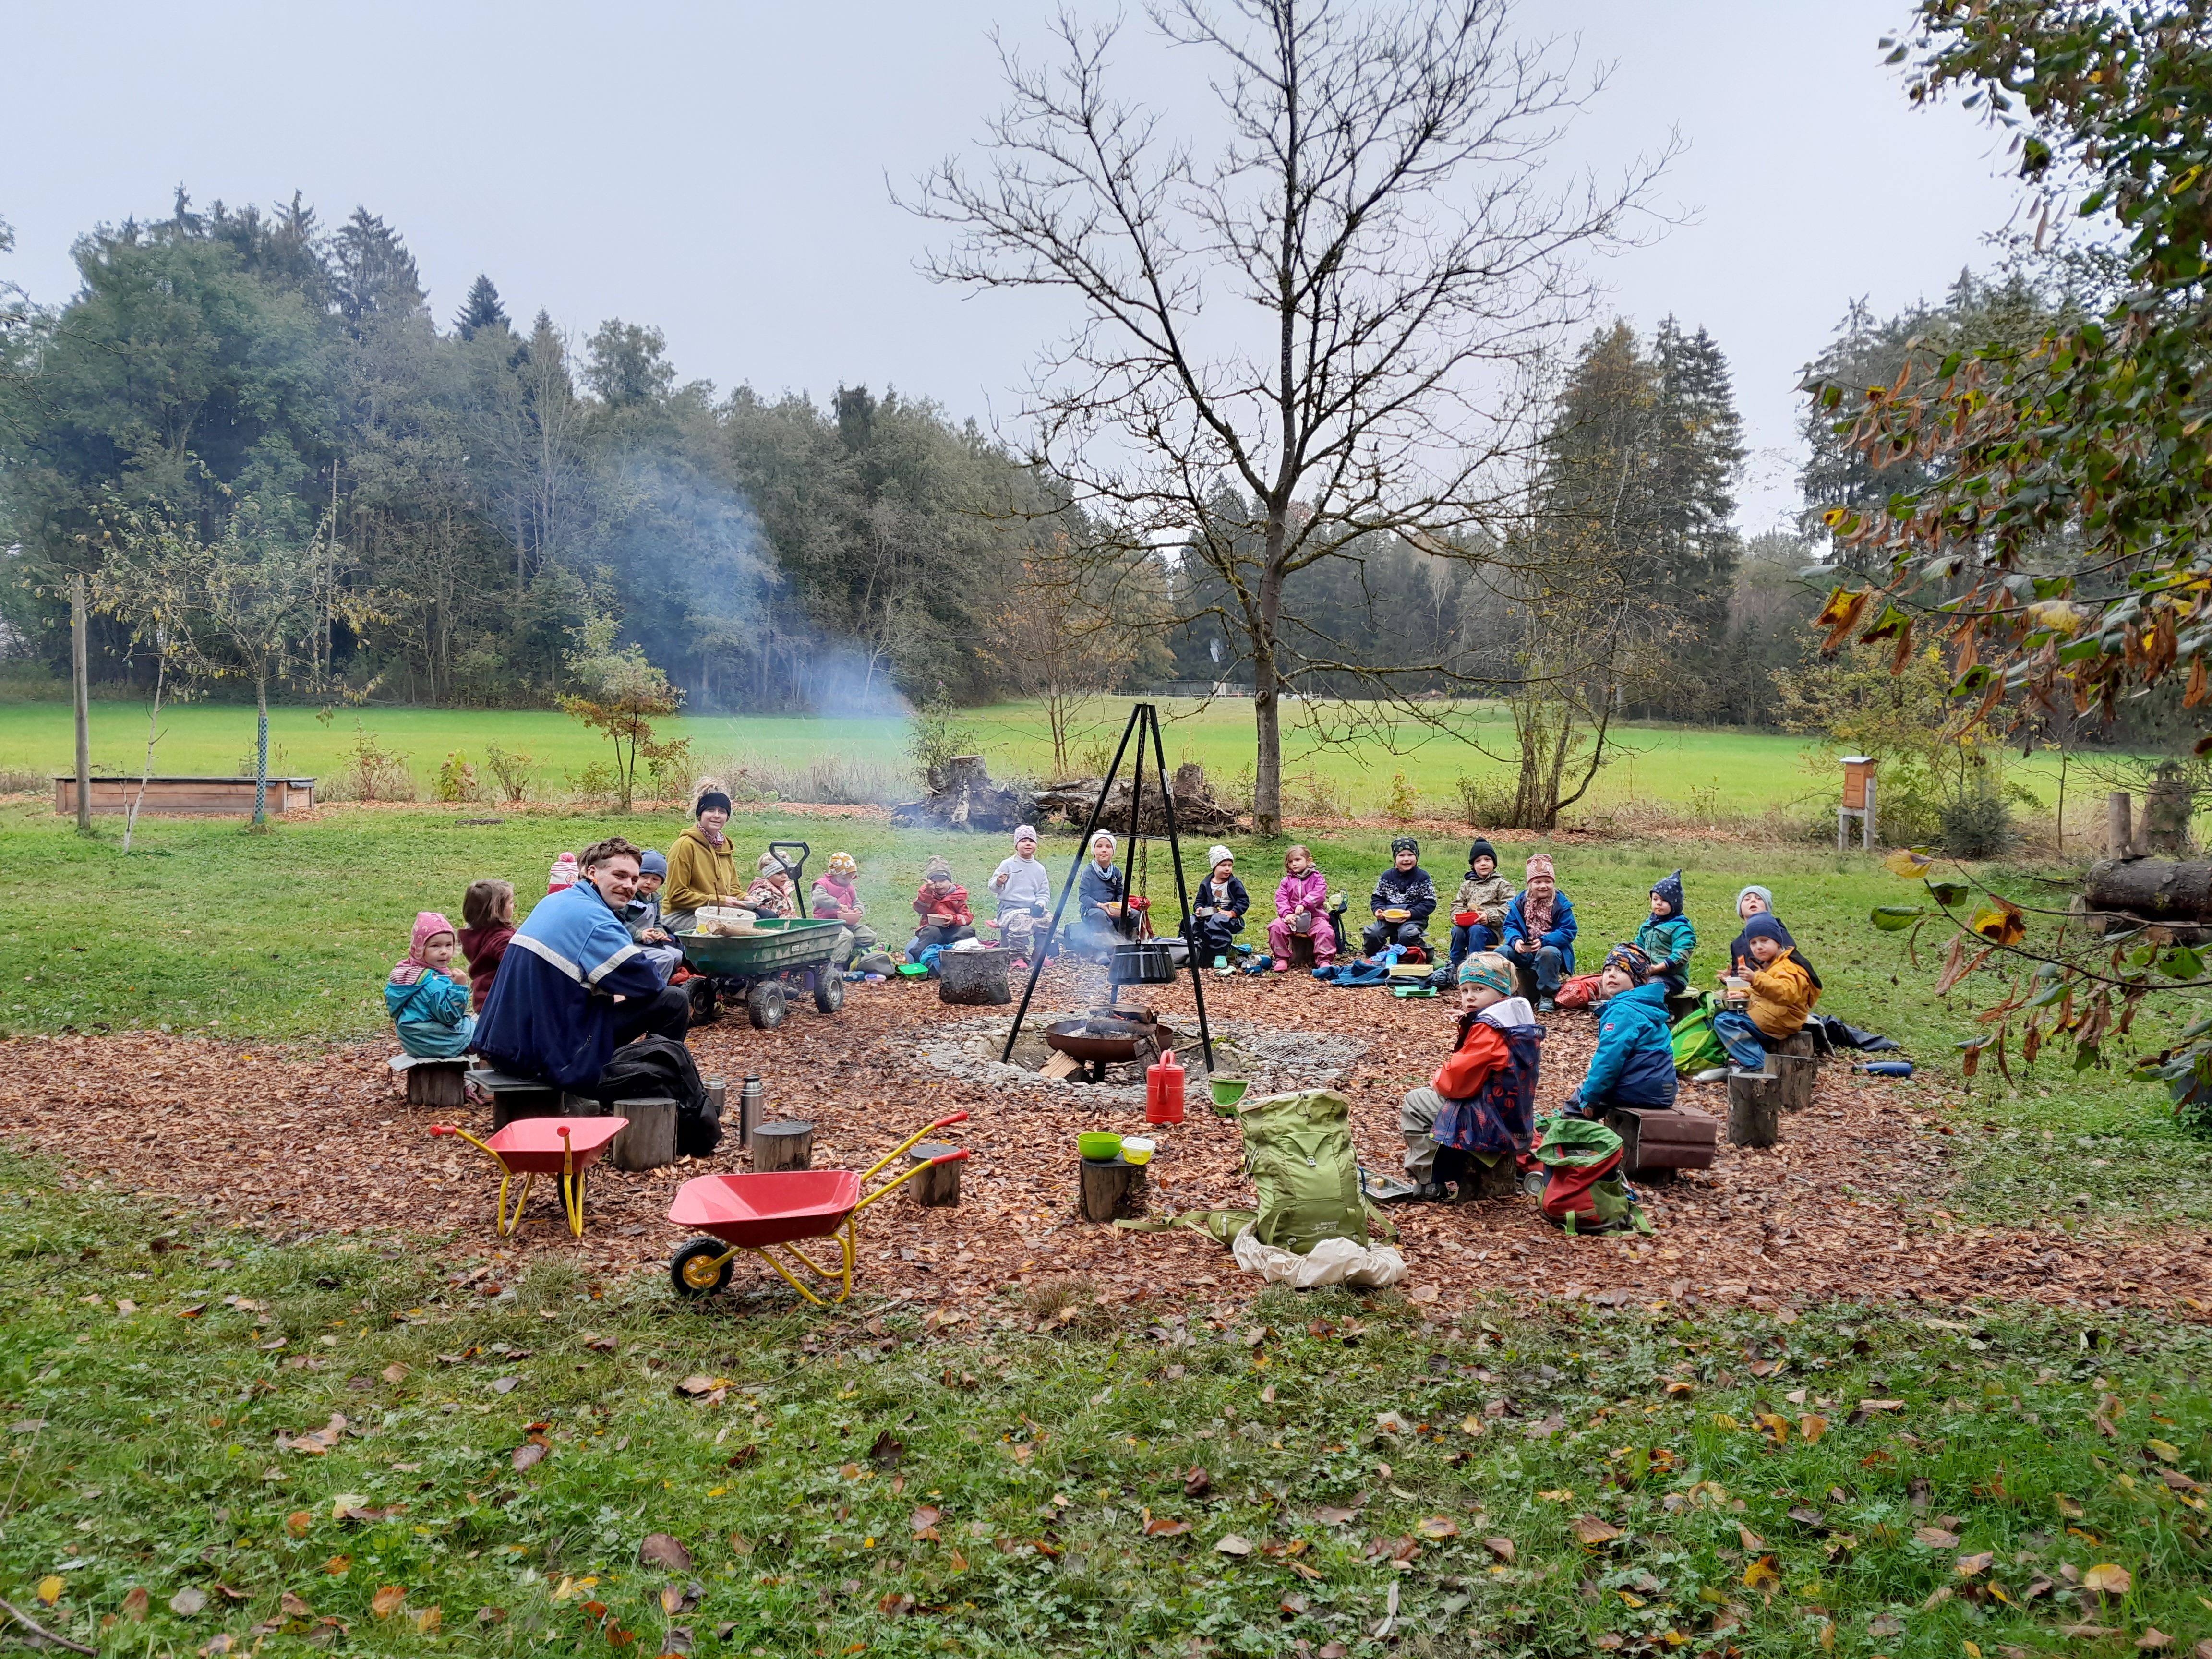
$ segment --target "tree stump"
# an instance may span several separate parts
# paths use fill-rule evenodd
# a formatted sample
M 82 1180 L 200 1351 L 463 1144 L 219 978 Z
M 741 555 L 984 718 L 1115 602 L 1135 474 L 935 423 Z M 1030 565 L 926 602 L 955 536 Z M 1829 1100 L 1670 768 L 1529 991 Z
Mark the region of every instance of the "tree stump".
M 758 1171 L 811 1170 L 811 1160 L 816 1125 L 810 1121 L 788 1121 L 754 1126 L 751 1146 L 755 1170 Z
M 1467 1200 L 1509 1199 L 1519 1194 L 1519 1174 L 1514 1157 L 1501 1154 L 1493 1164 L 1486 1165 L 1473 1156 L 1467 1157 L 1461 1195 Z
M 1731 1066 L 1728 1079 L 1729 1141 L 1736 1146 L 1770 1147 L 1778 1140 L 1784 1079 L 1770 1060 L 1768 1066 L 1755 1072 Z
M 1012 952 L 1004 947 L 991 947 L 975 951 L 945 951 L 936 960 L 941 1003 L 960 1006 L 1002 1006 L 1012 1002 L 1007 975 Z
M 904 1183 L 914 1204 L 922 1207 L 957 1207 L 959 1201 L 960 1174 L 964 1160 L 957 1160 L 922 1169 Z M 932 1159 L 958 1150 L 953 1146 L 939 1143 L 923 1142 L 910 1149 L 906 1156 L 911 1164 L 928 1165 Z
M 1142 1213 L 1146 1195 L 1146 1165 L 1133 1165 L 1119 1154 L 1110 1162 L 1086 1159 L 1079 1160 L 1080 1210 L 1085 1220 L 1100 1224 Z
M 1289 947 L 1285 959 L 1291 969 L 1303 972 L 1310 971 L 1316 964 L 1315 941 L 1311 934 L 1292 932 L 1289 936 Z M 1316 925 L 1326 926 L 1324 921 Z
M 392 1063 L 404 1073 L 407 1105 L 449 1109 L 461 1108 L 465 1103 L 465 1081 L 470 1065 L 465 1056 L 446 1059 L 406 1056 Z
M 1818 1064 L 1812 1036 L 1802 1030 L 1786 1040 L 1769 1060 L 1769 1068 L 1779 1073 L 1782 1110 L 1796 1112 L 1813 1104 Z
M 641 1097 L 617 1103 L 617 1114 L 628 1118 L 628 1126 L 617 1133 L 608 1148 L 607 1161 L 617 1168 L 633 1172 L 663 1168 L 673 1163 L 677 1155 L 678 1103 L 672 1097 Z

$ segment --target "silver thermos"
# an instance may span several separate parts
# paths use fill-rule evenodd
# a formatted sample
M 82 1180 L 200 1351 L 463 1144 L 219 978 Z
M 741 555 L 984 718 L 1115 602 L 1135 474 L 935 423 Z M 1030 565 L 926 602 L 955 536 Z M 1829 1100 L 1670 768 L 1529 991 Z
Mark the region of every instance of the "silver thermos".
M 739 1146 L 747 1149 L 750 1148 L 754 1131 L 760 1121 L 763 1099 L 763 1085 L 758 1074 L 745 1074 L 740 1089 L 737 1134 Z

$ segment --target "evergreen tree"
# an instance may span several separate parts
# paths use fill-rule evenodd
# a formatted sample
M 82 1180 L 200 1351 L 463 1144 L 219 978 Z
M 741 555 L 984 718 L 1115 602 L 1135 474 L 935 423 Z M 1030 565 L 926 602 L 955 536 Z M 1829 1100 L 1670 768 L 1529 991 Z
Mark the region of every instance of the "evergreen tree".
M 413 257 L 407 251 L 402 236 L 360 206 L 337 234 L 333 245 L 334 292 L 339 312 L 357 335 L 380 317 L 418 315 L 426 309 L 426 297 Z
M 1678 602 L 1705 644 L 1719 642 L 1742 544 L 1733 522 L 1736 504 L 1733 489 L 1745 453 L 1725 356 L 1704 328 L 1686 336 L 1671 315 L 1661 322 L 1652 347 L 1657 380 L 1654 424 L 1656 525 L 1662 560 L 1681 593 Z
M 488 275 L 479 274 L 469 290 L 463 307 L 455 318 L 455 326 L 463 339 L 471 339 L 483 329 L 510 330 L 510 320 L 503 307 L 499 293 Z

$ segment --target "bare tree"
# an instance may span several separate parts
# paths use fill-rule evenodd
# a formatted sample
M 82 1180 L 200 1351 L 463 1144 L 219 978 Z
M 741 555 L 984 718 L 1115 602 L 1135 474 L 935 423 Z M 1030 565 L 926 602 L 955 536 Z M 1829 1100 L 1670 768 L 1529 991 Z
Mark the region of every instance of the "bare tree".
M 1135 634 L 1101 589 L 1111 585 L 1111 568 L 1102 560 L 1072 548 L 1066 532 L 1056 532 L 1021 562 L 1008 599 L 994 624 L 988 654 L 1003 665 L 1018 690 L 1042 703 L 1049 731 L 1055 781 L 1072 776 L 1071 744 L 1091 708 L 1124 674 L 1134 655 Z
M 1281 635 L 1285 579 L 1378 532 L 1423 536 L 1430 545 L 1473 548 L 1499 502 L 1495 473 L 1527 443 L 1532 410 L 1523 371 L 1589 306 L 1581 256 L 1623 243 L 1672 147 L 1629 163 L 1616 183 L 1546 186 L 1545 157 L 1601 76 L 1578 92 L 1553 46 L 1509 40 L 1510 0 L 1358 5 L 1342 0 L 1163 0 L 1146 14 L 1164 43 L 1206 54 L 1222 138 L 1209 161 L 1169 131 L 1164 115 L 1109 93 L 1108 58 L 1118 30 L 1060 16 L 1056 67 L 1033 70 L 1000 46 L 1011 102 L 988 125 L 992 162 L 981 178 L 950 160 L 923 179 L 913 208 L 957 233 L 927 268 L 937 279 L 973 286 L 1071 291 L 1082 319 L 1040 362 L 1029 399 L 1035 457 L 1135 536 L 1182 535 L 1227 589 L 1220 618 L 1246 644 L 1255 676 L 1255 829 L 1280 827 L 1279 698 L 1290 670 Z M 1376 663 L 1327 664 L 1377 684 L 1455 665 Z M 1248 504 L 1234 522 L 1212 509 L 1231 491 Z

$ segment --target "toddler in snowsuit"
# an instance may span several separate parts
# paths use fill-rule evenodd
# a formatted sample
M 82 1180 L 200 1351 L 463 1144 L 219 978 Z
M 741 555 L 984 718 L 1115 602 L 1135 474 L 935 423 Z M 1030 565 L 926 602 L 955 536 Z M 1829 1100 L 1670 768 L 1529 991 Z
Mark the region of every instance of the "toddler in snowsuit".
M 1393 864 L 1378 877 L 1370 901 L 1375 920 L 1363 931 L 1363 950 L 1371 956 L 1391 944 L 1409 947 L 1422 943 L 1425 924 L 1436 907 L 1437 897 L 1432 877 L 1419 866 L 1419 843 L 1412 836 L 1399 836 L 1392 841 Z M 1386 911 L 1404 911 L 1404 916 L 1385 915 Z
M 1453 925 L 1449 944 L 1449 963 L 1454 971 L 1470 952 L 1495 951 L 1500 943 L 1505 913 L 1514 896 L 1511 882 L 1498 874 L 1495 850 L 1486 838 L 1477 838 L 1470 847 L 1468 871 L 1455 895 L 1451 911 Z
M 420 912 L 411 931 L 410 952 L 392 968 L 385 988 L 386 1001 L 398 1038 L 408 1054 L 422 1058 L 452 1059 L 469 1053 L 477 1023 L 476 1016 L 469 1012 L 470 991 L 467 984 L 452 976 L 452 965 L 459 951 L 457 933 L 442 913 Z

